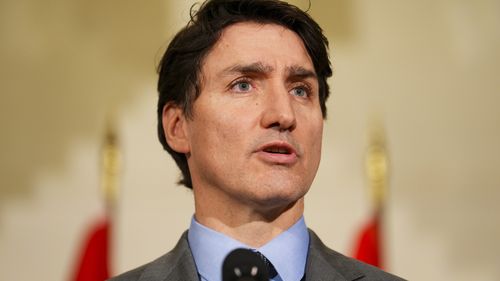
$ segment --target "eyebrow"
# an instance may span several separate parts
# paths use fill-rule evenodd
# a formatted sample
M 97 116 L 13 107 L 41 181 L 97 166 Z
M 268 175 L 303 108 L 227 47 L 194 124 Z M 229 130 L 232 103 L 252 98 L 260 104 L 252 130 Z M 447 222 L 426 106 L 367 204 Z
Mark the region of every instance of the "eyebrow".
M 316 78 L 317 80 L 317 76 L 316 73 L 312 70 L 305 68 L 301 66 L 290 66 L 286 68 L 287 76 L 291 78 L 299 78 L 303 79 L 310 78 Z
M 261 62 L 254 62 L 256 63 L 246 64 L 247 65 L 238 64 L 230 66 L 221 71 L 222 76 L 223 75 L 234 74 L 265 74 L 274 71 L 274 67 L 267 65 L 265 65 Z
M 274 66 L 266 65 L 261 62 L 254 62 L 256 63 L 244 64 L 238 64 L 232 65 L 224 69 L 220 73 L 220 75 L 243 74 L 251 74 L 262 75 L 267 74 L 274 71 Z M 295 79 L 318 78 L 314 71 L 298 65 L 294 65 L 286 67 L 286 74 L 289 79 Z

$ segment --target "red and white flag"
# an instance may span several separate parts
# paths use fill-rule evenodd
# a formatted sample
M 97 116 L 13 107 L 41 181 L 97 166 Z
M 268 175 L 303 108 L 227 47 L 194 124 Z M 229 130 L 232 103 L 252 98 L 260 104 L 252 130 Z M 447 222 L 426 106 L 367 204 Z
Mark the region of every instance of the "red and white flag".
M 109 239 L 110 231 L 110 221 L 106 218 L 93 225 L 89 231 L 83 244 L 77 259 L 77 266 L 74 271 L 71 281 L 103 281 L 110 278 L 109 263 L 109 249 L 110 243 Z
M 382 268 L 383 264 L 382 253 L 382 228 L 381 217 L 380 212 L 375 212 L 367 223 L 363 227 L 358 234 L 356 244 L 354 248 L 354 258 L 369 264 Z

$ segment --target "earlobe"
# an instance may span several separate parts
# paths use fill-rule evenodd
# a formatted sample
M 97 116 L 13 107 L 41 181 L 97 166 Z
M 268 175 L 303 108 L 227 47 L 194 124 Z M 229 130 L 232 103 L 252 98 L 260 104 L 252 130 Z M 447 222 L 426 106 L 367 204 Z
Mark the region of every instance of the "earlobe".
M 190 149 L 186 127 L 186 119 L 183 112 L 182 108 L 172 103 L 167 103 L 163 108 L 162 118 L 163 128 L 166 140 L 170 147 L 175 151 L 179 153 L 189 153 Z

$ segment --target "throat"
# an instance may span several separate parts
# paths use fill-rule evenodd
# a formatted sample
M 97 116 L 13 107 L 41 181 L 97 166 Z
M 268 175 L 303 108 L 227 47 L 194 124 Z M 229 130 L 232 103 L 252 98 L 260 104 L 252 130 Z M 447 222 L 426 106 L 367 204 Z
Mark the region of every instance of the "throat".
M 226 235 L 251 247 L 258 248 L 266 244 L 280 234 L 288 229 L 302 217 L 303 213 L 303 197 L 301 199 L 280 210 L 270 210 L 265 212 L 253 210 L 247 207 L 241 206 L 237 208 L 227 206 L 220 208 L 213 206 L 207 212 L 203 212 L 197 208 L 195 215 L 197 221 L 201 224 L 209 228 Z M 223 212 L 224 208 L 227 211 Z

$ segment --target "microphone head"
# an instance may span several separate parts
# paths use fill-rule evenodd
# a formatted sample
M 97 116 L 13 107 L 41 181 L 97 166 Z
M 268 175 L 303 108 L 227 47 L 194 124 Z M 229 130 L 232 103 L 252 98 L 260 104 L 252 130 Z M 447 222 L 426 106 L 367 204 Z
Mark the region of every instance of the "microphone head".
M 258 254 L 248 249 L 238 248 L 229 253 L 226 257 L 223 263 L 222 270 L 222 281 L 241 281 L 245 280 L 249 281 L 253 280 L 258 281 L 269 281 L 269 276 L 267 268 L 264 262 L 258 255 Z

